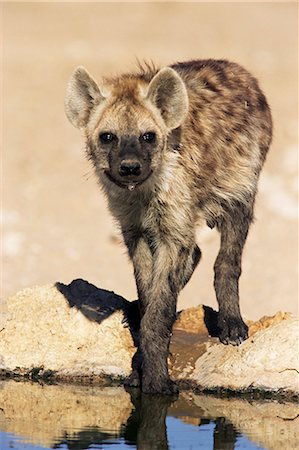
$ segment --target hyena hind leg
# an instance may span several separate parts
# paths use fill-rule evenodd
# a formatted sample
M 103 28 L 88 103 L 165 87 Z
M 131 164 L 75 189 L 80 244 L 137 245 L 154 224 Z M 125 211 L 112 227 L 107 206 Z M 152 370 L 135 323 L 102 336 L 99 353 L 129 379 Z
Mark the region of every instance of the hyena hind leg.
M 241 316 L 239 304 L 239 280 L 241 273 L 241 265 L 242 253 L 250 225 L 253 219 L 253 202 L 247 206 L 241 203 L 234 204 L 234 207 L 227 208 L 225 215 L 218 221 L 217 227 L 221 235 L 221 243 L 220 250 L 216 259 L 214 267 L 214 286 L 219 307 L 218 324 L 220 341 L 225 344 L 239 345 L 248 338 L 248 328 Z

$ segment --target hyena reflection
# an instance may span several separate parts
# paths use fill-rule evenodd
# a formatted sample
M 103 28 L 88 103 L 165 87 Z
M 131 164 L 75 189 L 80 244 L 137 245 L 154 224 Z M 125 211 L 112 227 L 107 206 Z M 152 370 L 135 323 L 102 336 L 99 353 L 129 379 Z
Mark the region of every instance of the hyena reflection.
M 139 349 L 133 359 L 133 370 L 128 383 L 142 388 L 145 393 L 173 393 L 178 389 L 169 378 L 167 360 L 171 331 L 176 315 L 177 295 L 190 278 L 202 254 L 195 242 L 195 228 L 197 223 L 204 220 L 211 228 L 216 227 L 221 235 L 221 247 L 214 266 L 215 276 L 214 284 L 219 307 L 218 323 L 221 343 L 237 345 L 247 338 L 247 327 L 242 319 L 239 307 L 238 280 L 240 276 L 242 251 L 253 216 L 253 210 L 258 178 L 270 144 L 272 127 L 270 111 L 266 100 L 255 79 L 239 65 L 223 60 L 198 60 L 174 65 L 159 70 L 146 66 L 137 72 L 102 80 L 100 87 L 82 67 L 76 69 L 68 84 L 66 100 L 66 114 L 73 125 L 83 130 L 86 139 L 88 155 L 94 166 L 101 185 L 108 199 L 111 212 L 118 221 L 133 264 L 138 292 L 141 316 Z

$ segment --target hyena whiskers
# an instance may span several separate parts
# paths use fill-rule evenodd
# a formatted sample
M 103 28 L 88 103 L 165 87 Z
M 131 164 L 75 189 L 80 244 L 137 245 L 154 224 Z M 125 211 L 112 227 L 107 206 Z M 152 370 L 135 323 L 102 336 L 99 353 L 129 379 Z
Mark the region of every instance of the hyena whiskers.
M 253 210 L 258 178 L 271 141 L 272 129 L 271 114 L 266 100 L 255 79 L 239 65 L 223 60 L 200 60 L 176 64 L 159 70 L 148 66 L 138 72 L 102 80 L 100 87 L 82 67 L 77 68 L 69 81 L 66 98 L 66 113 L 72 124 L 83 130 L 87 144 L 87 149 L 100 183 L 107 197 L 110 210 L 119 223 L 134 268 L 141 316 L 138 348 L 132 364 L 133 370 L 128 384 L 141 387 L 144 392 L 170 394 L 178 390 L 168 375 L 167 358 L 172 327 L 176 316 L 177 295 L 189 280 L 200 259 L 201 253 L 195 241 L 195 230 L 197 223 L 204 220 L 211 228 L 216 227 L 221 235 L 220 249 L 214 267 L 215 276 L 214 283 L 219 308 L 218 323 L 220 341 L 226 344 L 238 345 L 247 338 L 247 327 L 240 315 L 238 281 L 241 274 L 242 252 L 253 216 Z

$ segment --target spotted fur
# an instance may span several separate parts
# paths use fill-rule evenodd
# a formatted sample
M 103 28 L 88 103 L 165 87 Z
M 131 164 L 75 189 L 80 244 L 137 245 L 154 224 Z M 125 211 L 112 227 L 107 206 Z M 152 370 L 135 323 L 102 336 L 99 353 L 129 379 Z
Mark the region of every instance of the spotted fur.
M 238 282 L 241 272 L 242 251 L 253 216 L 253 210 L 259 174 L 271 141 L 272 127 L 270 109 L 256 79 L 239 65 L 223 60 L 198 60 L 176 64 L 159 70 L 150 64 L 134 73 L 103 79 L 99 86 L 83 68 L 77 68 L 69 82 L 66 100 L 66 113 L 72 123 L 83 130 L 86 139 L 88 155 L 93 164 L 104 192 L 107 196 L 110 210 L 119 223 L 134 268 L 141 314 L 139 347 L 133 361 L 133 371 L 129 381 L 131 385 L 141 385 L 143 391 L 149 393 L 173 393 L 177 389 L 168 376 L 167 357 L 172 326 L 176 316 L 177 295 L 190 278 L 199 261 L 201 253 L 195 242 L 195 226 L 205 221 L 211 228 L 216 227 L 221 235 L 221 247 L 214 266 L 215 278 L 214 284 L 219 307 L 218 326 L 220 339 L 223 343 L 237 345 L 247 338 L 247 327 L 240 316 Z M 154 142 L 145 142 L 154 136 Z M 109 133 L 109 143 L 104 141 Z

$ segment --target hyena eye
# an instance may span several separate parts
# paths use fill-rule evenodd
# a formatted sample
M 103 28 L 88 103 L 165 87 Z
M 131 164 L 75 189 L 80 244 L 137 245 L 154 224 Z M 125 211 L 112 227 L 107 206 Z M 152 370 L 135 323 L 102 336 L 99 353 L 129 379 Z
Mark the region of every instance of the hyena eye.
M 153 132 L 147 132 L 142 135 L 142 140 L 146 142 L 150 143 L 154 142 L 156 138 L 156 134 Z
M 107 143 L 108 143 L 116 139 L 116 136 L 112 133 L 107 132 L 100 134 L 100 136 L 99 137 L 101 142 L 106 144 Z

